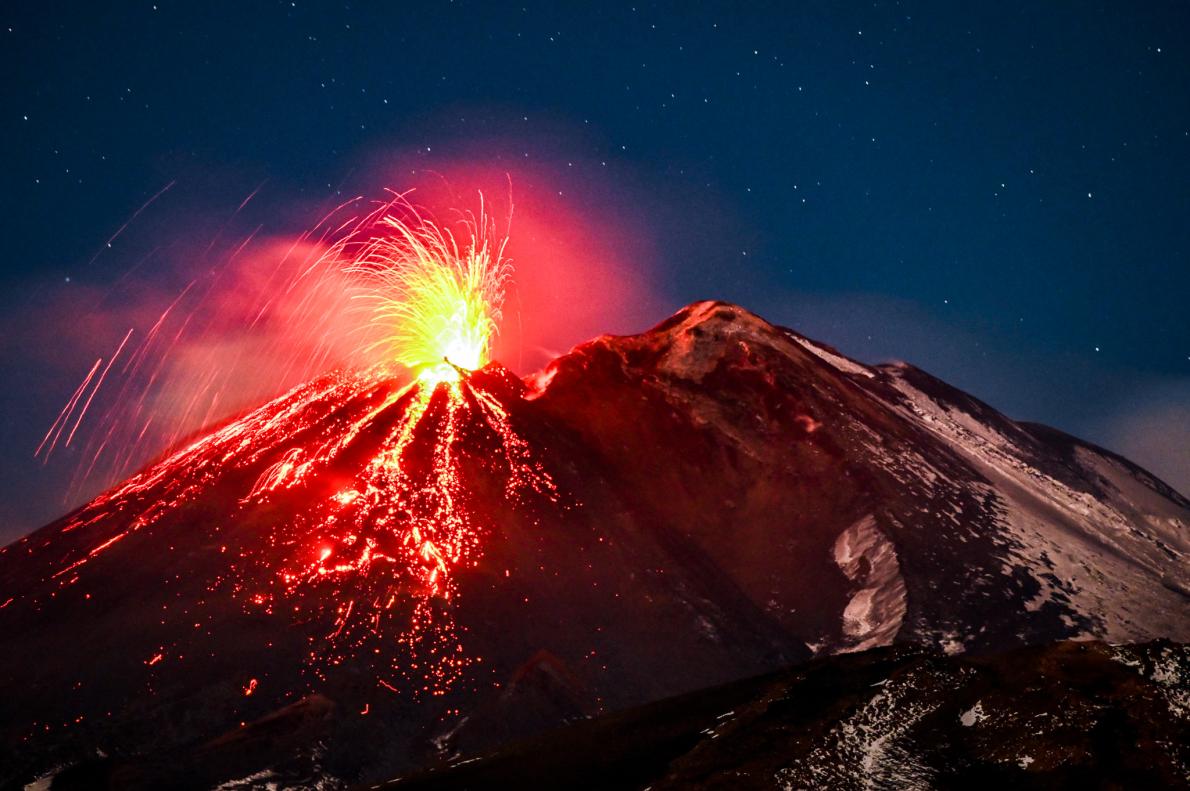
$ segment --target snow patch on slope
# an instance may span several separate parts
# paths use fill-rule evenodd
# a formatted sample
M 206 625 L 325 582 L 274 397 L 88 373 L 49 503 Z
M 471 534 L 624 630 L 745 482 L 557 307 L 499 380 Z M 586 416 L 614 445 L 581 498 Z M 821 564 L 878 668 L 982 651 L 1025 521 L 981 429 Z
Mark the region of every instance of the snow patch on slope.
M 972 727 L 990 718 L 984 711 L 982 705 L 982 701 L 977 701 L 975 705 L 970 709 L 960 714 L 960 722 L 963 727 Z
M 876 375 L 865 367 L 816 345 L 808 340 L 799 336 L 790 335 L 795 341 L 808 351 L 841 372 L 863 376 L 867 378 L 872 378 Z
M 1171 713 L 1179 719 L 1190 721 L 1190 646 L 1166 646 L 1158 648 L 1153 655 L 1147 655 L 1143 646 L 1116 646 L 1111 658 L 1133 670 L 1142 677 L 1155 682 L 1163 695 Z
M 281 787 L 275 778 L 279 776 L 271 769 L 265 769 L 245 777 L 225 782 L 214 787 L 211 791 L 243 791 L 247 789 L 263 789 L 267 791 L 276 791 Z
M 775 777 L 779 787 L 788 790 L 810 788 L 886 789 L 925 790 L 933 787 L 933 771 L 923 756 L 916 754 L 906 741 L 914 727 L 942 705 L 943 700 L 935 690 L 949 689 L 957 680 L 952 674 L 930 670 L 914 670 L 902 676 L 889 679 L 878 692 L 853 714 L 840 722 L 815 747 L 805 759 L 780 770 Z
M 850 581 L 861 587 L 852 596 L 843 613 L 843 633 L 848 643 L 843 652 L 860 651 L 892 643 L 900 629 L 907 610 L 906 591 L 894 546 L 877 527 L 874 518 L 870 515 L 858 521 L 840 534 L 833 547 L 834 560 Z

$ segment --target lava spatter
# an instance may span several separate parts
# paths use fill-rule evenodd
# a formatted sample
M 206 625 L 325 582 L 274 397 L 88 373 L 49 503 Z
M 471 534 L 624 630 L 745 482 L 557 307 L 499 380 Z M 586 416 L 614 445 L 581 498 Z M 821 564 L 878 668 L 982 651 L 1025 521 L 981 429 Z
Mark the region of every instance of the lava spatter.
M 229 567 L 208 585 L 209 596 L 233 595 L 247 611 L 290 619 L 307 630 L 310 641 L 307 669 L 319 680 L 344 662 L 371 670 L 382 687 L 419 694 L 441 694 L 472 662 L 453 616 L 458 597 L 457 572 L 476 566 L 492 528 L 486 516 L 501 500 L 515 509 L 531 498 L 545 503 L 557 501 L 556 484 L 515 429 L 505 404 L 510 394 L 493 392 L 466 372 L 456 381 L 429 383 L 417 379 L 402 387 L 377 372 L 335 376 L 285 396 L 185 448 L 80 511 L 61 530 L 87 536 L 54 574 L 62 587 L 83 581 L 87 566 L 137 531 L 186 529 L 178 514 L 192 500 L 216 490 L 239 489 L 219 536 L 229 551 Z M 476 476 L 484 477 L 482 492 L 473 484 Z
M 328 632 L 311 653 L 311 667 L 317 674 L 345 661 L 367 657 L 376 664 L 377 677 L 396 688 L 413 686 L 428 692 L 439 692 L 455 680 L 471 660 L 463 651 L 451 611 L 457 591 L 455 572 L 477 564 L 489 526 L 483 523 L 476 492 L 468 483 L 467 465 L 480 460 L 502 484 L 503 496 L 512 501 L 531 493 L 553 500 L 556 496 L 552 478 L 532 457 L 524 440 L 516 434 L 500 401 L 464 376 L 455 381 L 429 384 L 419 380 L 399 391 L 350 427 L 346 435 L 358 438 L 381 431 L 380 440 L 356 473 L 291 522 L 277 525 L 265 548 L 243 559 L 236 590 L 253 606 L 328 622 Z M 350 443 L 326 449 L 324 455 L 295 466 L 289 451 L 263 473 L 244 507 L 255 507 L 295 486 L 318 492 L 318 477 L 334 474 L 338 457 L 355 452 Z M 390 421 L 387 413 L 396 407 L 400 416 Z M 393 655 L 394 640 L 403 649 Z
M 51 578 L 61 587 L 78 584 L 89 565 L 138 532 L 186 529 L 185 509 L 217 492 L 227 506 L 215 539 L 228 561 L 205 586 L 210 598 L 229 592 L 250 612 L 290 618 L 305 630 L 309 641 L 307 669 L 321 680 L 341 664 L 373 671 L 380 687 L 433 695 L 445 691 L 476 658 L 467 656 L 453 615 L 458 594 L 457 572 L 475 566 L 492 527 L 487 516 L 502 500 L 514 508 L 532 496 L 556 501 L 555 484 L 514 428 L 507 403 L 521 397 L 519 388 L 474 371 L 486 365 L 510 269 L 482 211 L 479 219 L 463 222 L 464 240 L 423 218 L 378 212 L 328 249 L 321 264 L 348 274 L 361 303 L 372 347 L 385 357 L 371 368 L 327 374 L 199 438 L 81 509 L 60 531 L 79 535 Z

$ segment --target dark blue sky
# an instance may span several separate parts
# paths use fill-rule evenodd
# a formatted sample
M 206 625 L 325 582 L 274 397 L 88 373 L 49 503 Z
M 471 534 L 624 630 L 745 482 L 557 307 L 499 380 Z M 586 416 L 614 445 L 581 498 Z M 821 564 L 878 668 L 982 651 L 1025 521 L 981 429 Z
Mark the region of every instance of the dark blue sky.
M 47 293 L 85 283 L 102 288 L 123 276 L 150 244 L 167 245 L 184 211 L 232 208 L 262 182 L 259 223 L 310 223 L 303 211 L 344 191 L 372 188 L 361 167 L 384 150 L 415 151 L 428 168 L 481 147 L 494 162 L 528 159 L 559 170 L 554 181 L 572 194 L 622 192 L 626 210 L 648 227 L 652 252 L 640 264 L 669 308 L 703 297 L 729 298 L 868 361 L 906 358 L 1020 418 L 1041 420 L 1123 451 L 1184 489 L 1190 488 L 1190 220 L 1190 13 L 1184 3 L 995 3 L 973 10 L 963 3 L 505 4 L 473 2 L 317 4 L 307 2 L 175 4 L 165 0 L 117 5 L 13 3 L 0 12 L 4 72 L 0 183 L 6 249 L 0 267 L 6 334 L 0 349 L 1 538 L 11 538 L 62 508 L 51 496 L 63 472 L 34 464 L 31 451 L 84 370 L 49 373 L 55 358 L 75 359 L 45 339 L 66 317 L 27 310 Z M 108 250 L 104 244 L 148 198 L 174 183 Z M 12 324 L 42 321 L 49 330 L 32 350 Z

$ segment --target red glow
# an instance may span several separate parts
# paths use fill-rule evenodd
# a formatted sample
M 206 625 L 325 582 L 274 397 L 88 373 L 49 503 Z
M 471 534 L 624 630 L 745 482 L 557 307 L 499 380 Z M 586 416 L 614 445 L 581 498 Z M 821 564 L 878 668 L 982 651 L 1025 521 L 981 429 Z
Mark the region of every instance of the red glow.
M 38 450 L 42 458 L 60 451 L 69 437 L 76 473 L 63 498 L 74 502 L 134 473 L 162 449 L 177 447 L 195 433 L 333 370 L 361 370 L 383 361 L 375 333 L 359 310 L 349 278 L 325 256 L 336 243 L 367 224 L 384 205 L 356 197 L 319 211 L 320 220 L 302 234 L 279 234 L 257 228 L 239 232 L 223 218 L 213 238 L 171 239 L 162 254 L 152 250 L 132 268 L 139 274 L 154 269 L 154 277 L 127 277 L 110 293 L 75 282 L 45 314 L 72 316 L 70 323 L 54 322 L 51 337 L 29 337 L 23 346 L 87 349 L 86 357 L 75 356 L 63 399 L 68 403 Z M 497 156 L 498 143 L 444 162 L 436 153 L 432 172 L 421 158 L 402 155 L 369 161 L 361 170 L 414 187 L 408 198 L 446 222 L 455 221 L 461 208 L 478 209 L 476 190 L 482 190 L 498 232 L 512 231 L 505 253 L 515 270 L 503 309 L 504 317 L 490 354 L 522 375 L 545 364 L 551 357 L 600 332 L 635 332 L 664 310 L 641 264 L 654 257 L 635 206 L 625 201 L 623 185 L 602 184 L 590 167 L 583 177 L 586 194 L 563 181 L 571 163 L 563 160 L 544 167 Z M 151 205 L 152 213 L 172 209 L 180 196 L 175 188 Z M 269 198 L 269 188 L 245 193 L 236 212 Z M 124 246 L 138 229 L 133 226 L 119 236 Z M 176 284 L 166 286 L 160 273 L 172 273 Z
M 658 258 L 648 227 L 642 220 L 642 206 L 632 200 L 628 185 L 606 181 L 598 164 L 556 157 L 547 165 L 511 160 L 505 155 L 520 144 L 515 141 L 492 141 L 452 159 L 436 155 L 430 170 L 419 156 L 384 156 L 368 164 L 384 178 L 414 179 L 416 203 L 443 215 L 465 195 L 482 192 L 495 218 L 508 218 L 511 230 L 505 252 L 515 270 L 504 305 L 504 319 L 491 356 L 523 375 L 540 368 L 576 344 L 604 333 L 640 332 L 674 307 L 662 295 L 648 263 Z
M 226 574 L 209 582 L 209 592 L 230 592 L 247 610 L 316 625 L 306 667 L 318 678 L 345 662 L 369 664 L 384 688 L 440 695 L 475 659 L 466 654 L 453 617 L 459 572 L 475 566 L 480 560 L 492 495 L 481 500 L 468 476 L 475 470 L 498 483 L 496 498 L 516 507 L 527 496 L 556 500 L 555 486 L 513 424 L 506 404 L 520 396 L 520 384 L 497 368 L 472 372 L 450 366 L 450 376 L 419 374 L 412 380 L 389 360 L 319 376 L 218 429 L 192 439 L 163 460 L 95 499 L 61 526 L 61 533 L 79 532 L 87 541 L 65 556 L 51 578 L 63 587 L 78 584 L 93 563 L 140 532 L 177 528 L 176 513 L 217 490 L 235 495 L 225 530 L 211 550 L 229 557 Z M 333 246 L 310 267 L 320 267 L 319 289 L 351 289 L 352 283 L 340 280 L 342 246 Z M 440 335 L 428 333 L 424 356 L 437 371 L 444 355 L 431 346 Z M 382 214 L 373 213 L 350 225 L 354 239 Z M 150 353 L 142 346 L 127 364 L 141 365 Z M 71 403 L 95 396 L 85 382 Z M 501 295 L 463 290 L 498 305 Z M 252 678 L 242 694 L 252 696 L 258 681 Z M 164 658 L 160 652 L 145 663 L 152 667 Z M 73 416 L 69 404 L 60 423 Z M 101 368 L 105 375 L 118 353 Z

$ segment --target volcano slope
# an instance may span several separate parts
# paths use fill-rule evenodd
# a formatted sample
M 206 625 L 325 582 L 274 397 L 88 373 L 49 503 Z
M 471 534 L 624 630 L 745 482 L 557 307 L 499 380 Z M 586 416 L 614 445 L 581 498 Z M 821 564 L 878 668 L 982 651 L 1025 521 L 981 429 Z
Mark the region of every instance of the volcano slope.
M 661 789 L 898 789 L 1178 789 L 1190 786 L 1190 647 L 1161 641 L 1126 646 L 1064 641 L 978 656 L 945 656 L 941 651 L 902 645 L 819 659 L 785 671 L 736 682 L 565 726 L 543 736 L 510 744 L 493 753 L 401 778 L 378 787 L 387 791 L 451 791 L 482 788 Z
M 730 304 L 692 304 L 647 333 L 584 343 L 523 382 L 496 364 L 436 387 L 398 382 L 376 373 L 328 375 L 197 438 L 76 512 L 0 551 L 0 750 L 1 781 L 12 785 L 101 755 L 109 762 L 227 743 L 192 781 L 206 787 L 269 769 L 280 784 L 374 780 L 479 752 L 565 722 L 773 670 L 818 655 L 859 651 L 896 642 L 924 644 L 951 656 L 1080 637 L 1109 641 L 1190 640 L 1190 502 L 1123 458 L 1045 427 L 1016 422 L 908 364 L 869 367 Z M 123 778 L 127 785 L 152 780 L 143 768 Z

